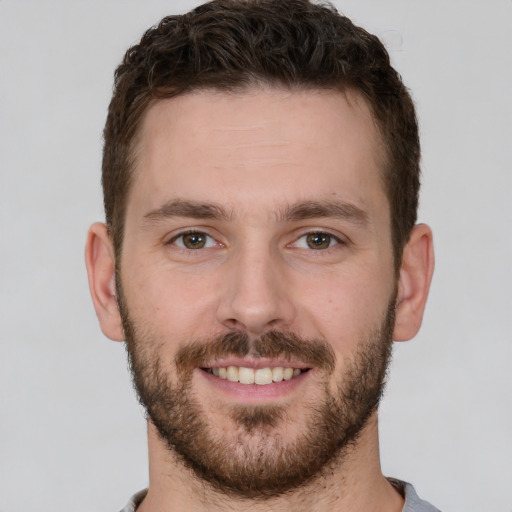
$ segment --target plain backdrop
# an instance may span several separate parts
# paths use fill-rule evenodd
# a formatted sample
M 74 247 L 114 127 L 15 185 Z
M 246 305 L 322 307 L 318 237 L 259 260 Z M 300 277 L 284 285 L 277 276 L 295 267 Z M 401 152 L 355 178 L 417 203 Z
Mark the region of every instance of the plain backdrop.
M 147 462 L 144 417 L 132 390 L 122 344 L 105 340 L 99 329 L 89 297 L 82 252 L 89 223 L 103 218 L 100 187 L 101 133 L 111 92 L 113 72 L 125 50 L 164 15 L 186 11 L 199 2 L 146 0 L 72 1 L 0 0 L 0 251 L 0 512 L 113 512 L 122 507 L 132 493 L 147 485 Z M 512 127 L 512 2 L 508 0 L 349 0 L 335 4 L 357 23 L 381 37 L 416 101 L 423 143 L 423 189 L 420 220 L 433 226 L 438 265 L 422 330 L 414 341 L 397 345 L 381 416 L 381 441 L 384 473 L 413 482 L 419 494 L 446 512 L 512 512 L 512 452 L 512 338 Z

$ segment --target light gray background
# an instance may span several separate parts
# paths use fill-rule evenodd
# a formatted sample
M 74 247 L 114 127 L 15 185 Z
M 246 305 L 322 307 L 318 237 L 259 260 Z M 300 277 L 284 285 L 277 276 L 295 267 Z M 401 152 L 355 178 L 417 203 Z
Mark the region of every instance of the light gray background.
M 1 217 L 0 314 L 0 512 L 40 511 L 109 512 L 118 510 L 131 494 L 147 484 L 145 423 L 130 386 L 123 345 L 108 341 L 101 334 L 89 299 L 82 251 L 89 223 L 102 218 L 100 185 L 101 132 L 110 95 L 113 71 L 126 48 L 165 14 L 186 11 L 198 1 L 46 1 L 0 0 L 0 207 Z M 393 0 L 349 0 L 335 3 L 356 22 L 381 36 L 416 100 L 422 130 L 424 183 L 420 218 L 434 227 L 437 267 L 423 329 L 417 340 L 397 346 L 388 389 L 381 411 L 382 453 L 384 473 L 414 482 L 419 493 L 446 512 L 512 511 L 512 411 L 511 400 L 512 322 L 512 210 L 510 198 L 512 187 L 512 2 L 508 0 Z

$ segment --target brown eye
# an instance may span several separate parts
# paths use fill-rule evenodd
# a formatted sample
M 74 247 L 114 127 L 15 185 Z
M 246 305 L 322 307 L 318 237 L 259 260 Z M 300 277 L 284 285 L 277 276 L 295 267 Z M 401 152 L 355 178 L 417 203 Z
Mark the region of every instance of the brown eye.
M 185 233 L 178 236 L 172 240 L 172 243 L 181 248 L 194 250 L 212 247 L 216 244 L 215 240 L 210 236 L 204 233 L 200 232 L 188 232 L 190 233 Z
M 325 233 L 311 233 L 306 236 L 306 243 L 309 248 L 318 250 L 321 249 L 326 249 L 330 247 L 332 242 L 335 240 L 333 236 Z
M 199 233 L 190 233 L 183 236 L 183 242 L 186 247 L 190 249 L 196 249 L 203 248 L 206 243 L 206 238 L 203 234 Z

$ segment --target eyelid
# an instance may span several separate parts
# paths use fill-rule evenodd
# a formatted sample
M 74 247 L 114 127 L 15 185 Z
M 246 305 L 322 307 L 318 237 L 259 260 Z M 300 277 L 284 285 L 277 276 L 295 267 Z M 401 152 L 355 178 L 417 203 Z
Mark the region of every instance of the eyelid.
M 294 241 L 287 246 L 292 247 L 296 247 L 298 241 L 310 235 L 320 234 L 325 235 L 336 241 L 336 244 L 332 245 L 322 251 L 334 248 L 339 245 L 343 246 L 349 244 L 350 240 L 344 235 L 340 233 L 333 233 L 330 229 L 326 228 L 308 228 L 300 231 L 294 239 Z
M 190 227 L 174 233 L 166 241 L 164 238 L 164 245 L 173 245 L 178 248 L 189 252 L 193 250 L 174 243 L 180 238 L 189 234 L 200 234 L 214 241 L 216 243 L 201 249 L 208 249 L 217 246 L 223 247 L 226 245 L 220 241 L 217 236 L 210 234 L 209 230 L 202 227 Z M 334 234 L 327 228 L 304 228 L 295 236 L 293 241 L 287 245 L 290 247 L 296 246 L 298 241 L 309 235 L 320 234 L 326 235 L 335 241 L 336 243 L 323 250 L 331 249 L 338 245 L 346 245 L 350 244 L 350 240 L 346 236 L 339 233 Z
M 334 235 L 330 233 L 322 231 L 314 231 L 305 233 L 300 236 L 293 242 L 293 246 L 303 249 L 312 250 L 325 251 L 334 247 L 341 244 L 340 239 Z M 329 238 L 329 245 L 324 248 L 314 248 L 309 246 L 305 239 L 312 235 L 321 235 L 325 236 Z M 299 242 L 304 239 L 303 245 L 299 246 Z
M 213 236 L 203 229 L 199 228 L 187 228 L 177 233 L 173 234 L 169 240 L 164 242 L 164 245 L 173 245 L 178 248 L 185 251 L 197 251 L 203 249 L 208 249 L 213 247 L 216 245 L 222 246 L 222 244 Z M 189 234 L 198 234 L 204 236 L 208 239 L 214 240 L 215 244 L 200 248 L 196 249 L 192 249 L 176 244 L 177 240 Z

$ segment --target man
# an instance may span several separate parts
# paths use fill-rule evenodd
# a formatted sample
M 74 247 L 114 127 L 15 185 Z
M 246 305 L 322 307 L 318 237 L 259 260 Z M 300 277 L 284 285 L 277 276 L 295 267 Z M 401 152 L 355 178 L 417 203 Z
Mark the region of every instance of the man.
M 123 510 L 145 512 L 230 509 L 314 511 L 436 511 L 417 496 L 411 485 L 383 477 L 379 463 L 377 411 L 393 341 L 411 339 L 420 327 L 433 269 L 432 233 L 426 225 L 415 225 L 419 184 L 419 146 L 417 125 L 412 101 L 380 42 L 331 8 L 301 0 L 219 0 L 204 5 L 183 16 L 168 16 L 129 50 L 116 72 L 115 88 L 106 123 L 103 171 L 106 223 L 91 226 L 85 251 L 92 297 L 103 332 L 111 339 L 126 342 L 135 385 L 148 417 L 150 485 Z

